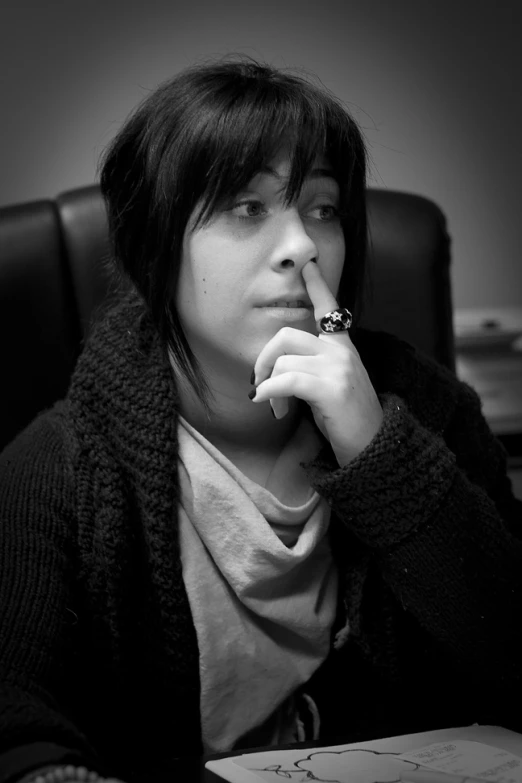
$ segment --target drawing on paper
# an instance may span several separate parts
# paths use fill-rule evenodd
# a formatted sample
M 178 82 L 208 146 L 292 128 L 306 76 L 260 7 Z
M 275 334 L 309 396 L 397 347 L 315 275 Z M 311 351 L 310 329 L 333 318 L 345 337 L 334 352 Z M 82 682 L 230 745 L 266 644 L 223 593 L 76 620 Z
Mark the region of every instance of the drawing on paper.
M 318 781 L 318 783 L 375 783 L 399 783 L 399 770 L 416 769 L 420 766 L 410 761 L 396 759 L 401 753 L 384 752 L 369 749 L 353 748 L 340 751 L 319 751 L 309 753 L 306 757 L 297 760 L 291 765 L 286 766 L 275 764 L 260 768 L 247 767 L 250 771 L 260 773 L 269 773 L 262 776 L 268 779 L 286 778 L 296 783 L 305 783 L 309 781 Z M 394 763 L 390 764 L 390 757 L 395 759 Z M 349 763 L 346 762 L 349 754 Z

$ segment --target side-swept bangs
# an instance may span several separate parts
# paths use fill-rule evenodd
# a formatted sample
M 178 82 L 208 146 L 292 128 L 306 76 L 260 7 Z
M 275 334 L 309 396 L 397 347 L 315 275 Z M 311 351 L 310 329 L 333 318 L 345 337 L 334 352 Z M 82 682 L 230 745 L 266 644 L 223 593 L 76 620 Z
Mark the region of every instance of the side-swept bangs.
M 197 215 L 191 229 L 204 225 L 264 168 L 284 145 L 291 157 L 290 177 L 282 198 L 289 205 L 299 196 L 302 185 L 319 154 L 326 157 L 340 188 L 340 210 L 346 245 L 346 258 L 338 296 L 340 305 L 349 307 L 357 319 L 357 305 L 363 277 L 366 248 L 366 215 L 365 200 L 366 152 L 360 129 L 340 102 L 327 91 L 298 76 L 244 58 L 239 61 L 226 61 L 190 67 L 158 87 L 132 114 L 103 156 L 100 181 L 107 207 L 116 267 L 134 283 L 158 329 L 166 352 L 172 355 L 178 368 L 208 408 L 209 388 L 186 340 L 174 305 L 185 231 L 192 215 Z

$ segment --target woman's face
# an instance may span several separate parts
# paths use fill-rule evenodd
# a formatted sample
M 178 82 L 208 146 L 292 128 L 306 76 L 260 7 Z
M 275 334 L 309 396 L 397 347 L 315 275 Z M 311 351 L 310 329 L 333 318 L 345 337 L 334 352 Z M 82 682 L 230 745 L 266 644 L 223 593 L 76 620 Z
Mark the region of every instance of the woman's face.
M 206 226 L 191 231 L 193 215 L 185 232 L 181 267 L 176 296 L 176 307 L 192 350 L 203 366 L 229 372 L 252 367 L 263 346 L 285 325 L 317 334 L 314 317 L 301 272 L 307 262 L 314 258 L 331 291 L 336 295 L 344 262 L 345 248 L 343 232 L 336 210 L 339 205 L 339 188 L 325 159 L 319 157 L 295 204 L 284 208 L 283 193 L 290 169 L 289 156 L 284 150 L 271 161 L 269 170 L 260 172 L 223 210 L 215 214 Z M 288 308 L 285 302 L 302 300 L 309 309 Z M 281 302 L 283 308 L 273 306 Z

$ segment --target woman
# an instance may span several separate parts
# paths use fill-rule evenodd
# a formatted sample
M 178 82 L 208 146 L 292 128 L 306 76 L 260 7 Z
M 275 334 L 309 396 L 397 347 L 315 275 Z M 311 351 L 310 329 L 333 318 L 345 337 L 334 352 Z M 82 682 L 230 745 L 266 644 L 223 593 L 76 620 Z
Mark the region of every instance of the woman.
M 112 774 L 130 783 L 166 774 L 179 756 L 312 739 L 347 741 L 479 721 L 522 729 L 516 714 L 521 692 L 521 503 L 513 498 L 504 452 L 485 424 L 477 395 L 450 373 L 400 340 L 357 327 L 366 248 L 365 149 L 359 129 L 338 101 L 307 81 L 248 60 L 228 61 L 187 69 L 154 91 L 127 121 L 106 152 L 101 171 L 116 265 L 131 287 L 98 322 L 78 362 L 66 399 L 40 415 L 1 455 L 0 508 L 2 518 L 0 764 L 13 781 L 48 773 L 48 781 Z

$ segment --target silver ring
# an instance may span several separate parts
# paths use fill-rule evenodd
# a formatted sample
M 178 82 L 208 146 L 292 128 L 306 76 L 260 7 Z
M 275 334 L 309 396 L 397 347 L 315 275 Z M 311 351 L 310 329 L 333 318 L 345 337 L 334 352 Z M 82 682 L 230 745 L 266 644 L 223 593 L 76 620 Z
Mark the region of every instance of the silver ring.
M 331 333 L 346 331 L 350 328 L 353 320 L 352 313 L 346 308 L 339 308 L 329 312 L 322 317 L 319 322 L 319 326 L 321 331 L 326 334 Z

